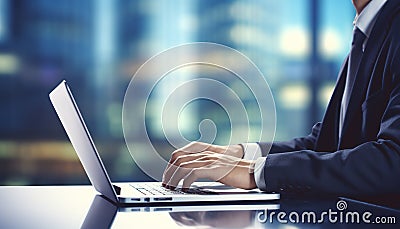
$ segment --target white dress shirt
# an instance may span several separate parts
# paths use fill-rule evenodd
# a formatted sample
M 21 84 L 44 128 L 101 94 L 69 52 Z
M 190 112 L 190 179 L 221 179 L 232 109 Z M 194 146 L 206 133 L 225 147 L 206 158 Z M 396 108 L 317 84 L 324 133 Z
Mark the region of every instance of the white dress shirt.
M 357 26 L 366 36 L 363 46 L 363 51 L 364 51 L 373 27 L 377 18 L 377 16 L 380 10 L 386 2 L 388 0 L 371 0 L 371 2 L 364 8 L 360 14 L 356 15 L 353 23 L 354 25 L 354 30 Z M 254 172 L 254 176 L 257 187 L 262 190 L 266 190 L 267 186 L 264 177 L 264 168 L 268 152 L 265 152 L 265 155 L 263 155 L 260 147 L 257 143 L 243 143 L 244 155 L 243 159 L 250 160 L 256 160 L 255 165 Z
M 378 13 L 383 6 L 386 2 L 388 0 L 371 0 L 371 2 L 364 8 L 360 14 L 356 15 L 356 16 L 353 22 L 354 26 L 354 30 L 356 27 L 358 28 L 363 32 L 366 37 L 363 46 L 363 52 L 365 49 L 365 47 L 370 36 L 373 26 L 374 25 L 377 18 Z

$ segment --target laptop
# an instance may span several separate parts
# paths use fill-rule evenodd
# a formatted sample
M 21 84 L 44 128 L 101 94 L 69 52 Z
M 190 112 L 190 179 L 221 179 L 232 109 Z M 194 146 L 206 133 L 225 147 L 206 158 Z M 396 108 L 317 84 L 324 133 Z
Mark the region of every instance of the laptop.
M 245 190 L 223 185 L 217 182 L 195 182 L 189 190 L 189 192 L 184 192 L 180 189 L 174 190 L 170 190 L 162 187 L 161 182 L 143 182 L 123 183 L 113 184 L 110 179 L 77 105 L 77 104 L 67 83 L 64 79 L 49 95 L 52 104 L 80 160 L 89 179 L 95 190 L 111 201 L 121 204 L 136 204 L 159 203 L 165 204 L 170 203 L 201 202 L 245 201 L 271 201 L 280 199 L 280 193 L 269 193 L 263 192 L 258 189 L 249 190 Z

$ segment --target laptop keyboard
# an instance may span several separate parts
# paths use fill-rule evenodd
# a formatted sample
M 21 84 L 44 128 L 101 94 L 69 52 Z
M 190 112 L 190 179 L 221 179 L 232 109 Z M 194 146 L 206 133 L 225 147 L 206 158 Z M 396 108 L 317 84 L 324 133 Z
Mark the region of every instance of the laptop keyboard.
M 147 195 L 170 195 L 183 194 L 185 193 L 179 190 L 174 191 L 174 190 L 167 189 L 155 183 L 156 184 L 148 183 L 138 184 L 134 183 L 136 184 L 131 184 L 131 185 L 134 189 L 138 191 L 142 194 Z
M 156 183 L 141 183 L 143 184 L 137 183 L 131 184 L 131 186 L 137 191 L 142 194 L 147 195 L 167 195 L 188 194 L 197 194 L 201 195 L 212 194 L 217 194 L 217 193 L 209 191 L 203 190 L 201 188 L 193 187 L 189 189 L 184 192 L 179 188 L 175 190 L 171 190 L 163 187 L 160 184 Z

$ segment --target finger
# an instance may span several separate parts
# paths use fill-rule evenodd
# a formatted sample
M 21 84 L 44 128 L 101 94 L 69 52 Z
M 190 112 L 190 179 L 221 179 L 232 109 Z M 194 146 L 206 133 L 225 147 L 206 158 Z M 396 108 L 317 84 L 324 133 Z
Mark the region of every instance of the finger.
M 175 150 L 177 151 L 174 151 L 171 155 L 168 165 L 172 164 L 175 160 L 182 156 L 184 156 L 190 154 L 190 153 L 185 151 L 179 150 Z
M 241 160 L 235 157 L 227 155 L 216 154 L 212 152 L 208 151 L 204 151 L 204 152 L 194 154 L 184 155 L 183 155 L 179 157 L 167 167 L 163 175 L 163 181 L 162 185 L 165 187 L 170 188 L 175 188 L 173 187 L 168 187 L 168 183 L 171 179 L 172 176 L 183 162 L 184 163 L 191 161 L 196 161 L 194 160 L 200 161 L 204 160 L 205 161 L 213 161 L 212 163 L 218 162 L 224 164 L 230 164 L 233 166 L 239 164 Z
M 185 155 L 180 157 L 167 168 L 163 175 L 163 186 L 169 188 L 175 188 L 173 187 L 168 187 L 168 181 L 171 180 L 172 175 L 173 175 L 182 163 L 186 163 L 192 161 L 208 161 L 207 164 L 210 164 L 218 162 L 224 165 L 230 165 L 232 169 L 232 167 L 240 162 L 240 160 L 232 156 L 222 155 L 217 155 L 214 153 L 209 151 L 205 151 L 205 152 L 194 154 L 189 155 Z M 186 165 L 189 166 L 191 165 Z M 190 167 L 193 168 L 195 167 Z
M 194 170 L 197 169 L 201 168 L 206 167 L 213 164 L 215 162 L 211 160 L 203 161 L 205 160 L 194 160 L 196 161 L 191 161 L 180 164 L 182 165 L 176 169 L 174 173 L 168 181 L 166 186 L 171 189 L 175 189 L 178 185 L 180 181 Z
M 187 189 L 190 188 L 191 184 L 197 180 L 201 178 L 206 178 L 228 184 L 229 185 L 234 185 L 238 182 L 243 182 L 235 174 L 231 174 L 234 169 L 242 169 L 242 171 L 247 171 L 242 168 L 249 169 L 245 165 L 232 164 L 232 162 L 227 163 L 219 161 L 210 160 L 209 163 L 202 166 L 201 167 L 199 163 L 208 161 L 200 161 L 194 162 L 189 165 L 194 167 L 183 179 L 183 189 Z
M 179 167 L 180 168 L 176 169 L 170 178 L 165 180 L 166 184 L 166 186 L 165 187 L 169 189 L 175 190 L 178 185 L 180 181 L 181 180 L 189 173 L 190 173 L 192 169 L 191 168 L 187 168 Z
M 182 189 L 185 191 L 189 189 L 192 184 L 199 179 L 204 178 L 210 179 L 211 180 L 220 182 L 225 183 L 228 185 L 234 185 L 234 183 L 231 178 L 227 179 L 228 175 L 232 172 L 235 167 L 229 164 L 228 165 L 218 164 L 220 163 L 216 164 L 212 164 L 199 168 L 195 168 L 186 175 L 183 179 Z
M 200 178 L 204 169 L 193 169 L 184 179 L 183 181 L 182 188 L 183 191 L 187 191 L 194 182 Z
M 196 153 L 198 154 L 183 155 L 179 157 L 173 162 L 168 166 L 164 172 L 163 177 L 163 183 L 162 181 L 163 186 L 168 188 L 167 186 L 168 181 L 170 180 L 172 176 L 180 166 L 182 163 L 186 163 L 192 161 L 197 160 L 208 155 L 208 153 Z
M 210 177 L 210 173 L 212 173 L 214 168 L 207 166 L 206 166 L 199 168 L 195 168 L 190 171 L 183 180 L 182 188 L 184 191 L 188 190 L 193 183 L 199 179 L 204 178 L 208 178 Z
M 182 156 L 192 154 L 206 151 L 206 150 L 212 146 L 212 145 L 205 143 L 197 142 L 193 142 L 181 148 L 177 150 L 176 150 L 172 153 L 169 161 L 166 168 L 167 169 L 173 164 L 176 159 Z
M 167 165 L 166 170 L 173 164 L 176 159 L 182 156 L 191 154 L 196 153 L 207 151 L 211 153 L 221 153 L 220 146 L 214 145 L 208 143 L 198 142 L 192 142 L 181 148 L 176 150 L 172 153 L 169 161 Z
M 188 153 L 183 151 L 177 150 L 175 151 L 171 154 L 171 156 L 169 162 L 167 164 L 166 168 L 164 170 L 163 176 L 163 180 L 164 182 L 164 177 L 167 175 L 166 172 L 169 171 L 179 157 L 181 157 L 187 155 Z M 166 184 L 163 182 L 162 183 L 162 184 L 165 188 Z
M 191 161 L 183 163 L 178 167 L 176 168 L 174 172 L 171 176 L 170 178 L 165 180 L 167 188 L 174 189 L 178 186 L 179 182 L 193 169 L 204 167 L 212 164 L 215 161 L 208 160 L 210 161 L 193 160 L 195 161 Z

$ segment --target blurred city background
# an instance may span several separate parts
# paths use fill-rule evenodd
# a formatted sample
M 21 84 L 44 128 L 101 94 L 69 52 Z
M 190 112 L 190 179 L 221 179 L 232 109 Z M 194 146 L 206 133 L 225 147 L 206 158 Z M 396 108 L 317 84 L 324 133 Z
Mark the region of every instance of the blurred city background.
M 236 49 L 248 56 L 260 69 L 269 83 L 276 102 L 277 122 L 275 140 L 284 140 L 308 134 L 313 123 L 321 119 L 335 83 L 340 66 L 349 49 L 351 37 L 352 23 L 355 13 L 350 0 L 141 0 L 56 0 L 0 0 L 0 185 L 83 184 L 89 183 L 48 98 L 48 94 L 62 79 L 66 79 L 70 85 L 89 129 L 113 181 L 129 181 L 150 180 L 134 163 L 124 141 L 122 129 L 122 106 L 124 94 L 133 74 L 148 58 L 168 48 L 189 42 L 201 41 L 220 43 Z M 191 125 L 184 127 L 191 137 L 199 135 L 197 125 L 205 118 L 211 118 L 222 128 L 229 127 L 223 110 L 214 103 L 202 101 L 192 104 L 195 108 L 187 110 Z M 154 145 L 169 154 L 172 150 L 157 125 L 148 125 L 149 133 Z M 223 144 L 228 131 L 220 131 L 215 143 Z M 149 124 L 158 122 L 159 115 L 150 115 L 147 119 Z M 152 95 L 151 100 L 155 103 L 166 94 L 161 93 Z

